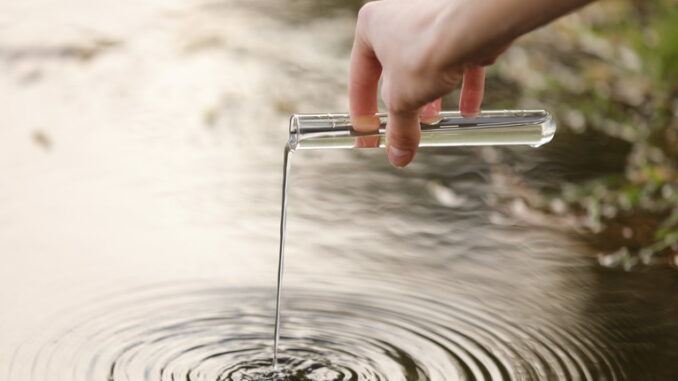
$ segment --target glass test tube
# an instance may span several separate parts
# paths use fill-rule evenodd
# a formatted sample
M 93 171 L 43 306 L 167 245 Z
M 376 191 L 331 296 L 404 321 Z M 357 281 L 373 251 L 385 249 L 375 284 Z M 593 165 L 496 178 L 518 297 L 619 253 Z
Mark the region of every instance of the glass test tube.
M 476 146 L 485 145 L 526 145 L 537 147 L 549 142 L 555 134 L 556 126 L 550 114 L 542 110 L 496 110 L 492 111 L 482 111 L 476 118 L 463 118 L 458 111 L 442 111 L 433 123 L 421 123 L 421 134 L 420 147 Z M 349 114 L 296 114 L 291 117 L 289 132 L 289 145 L 291 150 L 318 149 L 338 149 L 387 147 L 385 131 L 387 115 L 381 113 L 375 115 L 380 121 L 380 128 L 372 132 L 360 132 L 353 130 Z M 367 145 L 359 143 L 361 137 L 372 137 Z

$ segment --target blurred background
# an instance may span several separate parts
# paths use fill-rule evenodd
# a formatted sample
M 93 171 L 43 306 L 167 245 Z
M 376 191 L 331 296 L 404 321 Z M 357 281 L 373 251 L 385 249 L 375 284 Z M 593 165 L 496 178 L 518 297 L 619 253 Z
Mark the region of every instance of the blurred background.
M 23 369 L 43 362 L 45 343 L 71 328 L 73 312 L 129 290 L 207 282 L 229 290 L 260 286 L 267 304 L 250 308 L 270 315 L 275 286 L 282 156 L 290 113 L 347 111 L 347 69 L 356 15 L 363 1 L 301 0 L 150 0 L 144 1 L 26 0 L 0 4 L 0 219 L 0 369 L 17 379 L 39 379 L 39 372 L 22 378 Z M 505 360 L 506 373 L 537 380 L 562 375 L 558 367 L 568 368 L 569 379 L 667 379 L 678 374 L 678 30 L 678 6 L 674 0 L 636 1 L 610 0 L 594 4 L 518 40 L 488 72 L 485 109 L 546 109 L 553 113 L 560 127 L 553 142 L 537 150 L 525 147 L 422 150 L 413 165 L 401 171 L 390 168 L 382 151 L 298 152 L 293 159 L 286 282 L 292 287 L 367 292 L 386 283 L 384 294 L 407 292 L 450 300 L 451 310 L 460 301 L 489 305 L 518 327 L 549 331 L 541 322 L 552 321 L 576 338 L 560 344 L 570 360 L 546 360 L 545 370 L 529 372 L 534 362 L 527 356 Z M 512 348 L 519 353 L 546 349 L 526 344 L 525 337 L 517 335 Z M 444 109 L 456 109 L 457 93 L 444 100 Z M 67 370 L 84 357 L 58 362 Z M 144 306 L 131 297 L 127 306 L 143 311 Z M 105 316 L 113 307 L 103 304 L 98 313 Z M 477 344 L 491 352 L 495 341 Z M 125 320 L 102 322 L 112 329 Z M 61 373 L 59 366 L 50 368 L 51 377 Z M 592 346 L 605 350 L 591 357 Z M 437 379 L 429 371 L 421 379 Z

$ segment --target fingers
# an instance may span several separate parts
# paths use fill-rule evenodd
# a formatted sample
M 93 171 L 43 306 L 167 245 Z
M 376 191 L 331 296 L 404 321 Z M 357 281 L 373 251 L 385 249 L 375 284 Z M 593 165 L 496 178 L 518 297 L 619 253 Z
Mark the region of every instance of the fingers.
M 355 130 L 368 132 L 379 129 L 379 119 L 373 115 L 378 111 L 377 101 L 378 83 L 382 70 L 381 65 L 377 59 L 372 49 L 357 30 L 355 39 L 351 55 L 349 89 L 349 104 L 352 124 Z M 361 137 L 356 139 L 356 148 L 374 148 L 379 146 L 379 137 Z
M 386 130 L 388 144 L 387 145 L 388 157 L 391 164 L 397 168 L 402 168 L 411 162 L 415 154 L 419 144 L 420 136 L 419 109 L 411 111 L 399 112 L 389 112 L 388 123 Z
M 421 120 L 424 124 L 425 123 L 431 124 L 436 122 L 440 119 L 439 115 L 441 111 L 442 103 L 442 98 L 439 98 L 434 101 L 426 104 L 422 109 L 420 114 Z
M 359 131 L 371 131 L 379 127 L 378 119 L 372 116 L 378 111 L 377 102 L 378 82 L 382 72 L 382 68 L 372 49 L 362 36 L 358 29 L 351 54 L 349 88 L 349 104 L 352 123 L 355 129 Z
M 477 116 L 480 111 L 480 107 L 484 94 L 485 68 L 481 66 L 477 66 L 467 69 L 464 73 L 460 98 L 459 107 L 462 117 L 472 118 Z

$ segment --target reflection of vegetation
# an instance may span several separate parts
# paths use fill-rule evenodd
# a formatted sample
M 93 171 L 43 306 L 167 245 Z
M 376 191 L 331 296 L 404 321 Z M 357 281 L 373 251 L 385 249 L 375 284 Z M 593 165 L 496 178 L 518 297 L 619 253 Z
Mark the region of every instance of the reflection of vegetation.
M 511 107 L 542 104 L 545 99 L 565 129 L 564 133 L 576 137 L 569 144 L 577 144 L 577 136 L 582 142 L 593 134 L 610 136 L 620 144 L 631 146 L 617 159 L 624 162 L 623 170 L 587 179 L 567 179 L 555 199 L 585 216 L 587 228 L 597 239 L 593 240 L 604 252 L 616 251 L 621 263 L 627 266 L 641 260 L 652 262 L 678 253 L 678 9 L 672 0 L 660 0 L 655 2 L 625 1 L 601 2 L 522 39 L 501 59 L 492 75 L 498 80 L 520 90 L 523 99 L 495 100 L 491 106 Z

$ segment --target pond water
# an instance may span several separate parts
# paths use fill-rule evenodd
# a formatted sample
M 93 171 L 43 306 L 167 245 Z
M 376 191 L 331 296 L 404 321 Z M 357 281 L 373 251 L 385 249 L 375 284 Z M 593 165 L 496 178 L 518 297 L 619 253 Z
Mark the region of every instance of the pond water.
M 357 2 L 305 1 L 70 1 L 68 6 L 40 0 L 0 4 L 0 89 L 3 126 L 0 130 L 0 373 L 7 380 L 144 380 L 253 380 L 270 378 L 273 334 L 282 154 L 290 112 L 345 112 L 345 78 Z M 524 201 L 570 176 L 589 176 L 616 169 L 599 159 L 605 142 L 574 146 L 564 134 L 545 147 L 426 149 L 403 171 L 391 168 L 381 150 L 296 152 L 290 190 L 286 267 L 280 347 L 281 372 L 290 380 L 669 380 L 678 374 L 678 276 L 675 269 L 658 267 L 628 273 L 600 267 L 593 251 L 562 220 L 530 209 Z M 550 109 L 548 103 L 524 107 Z

